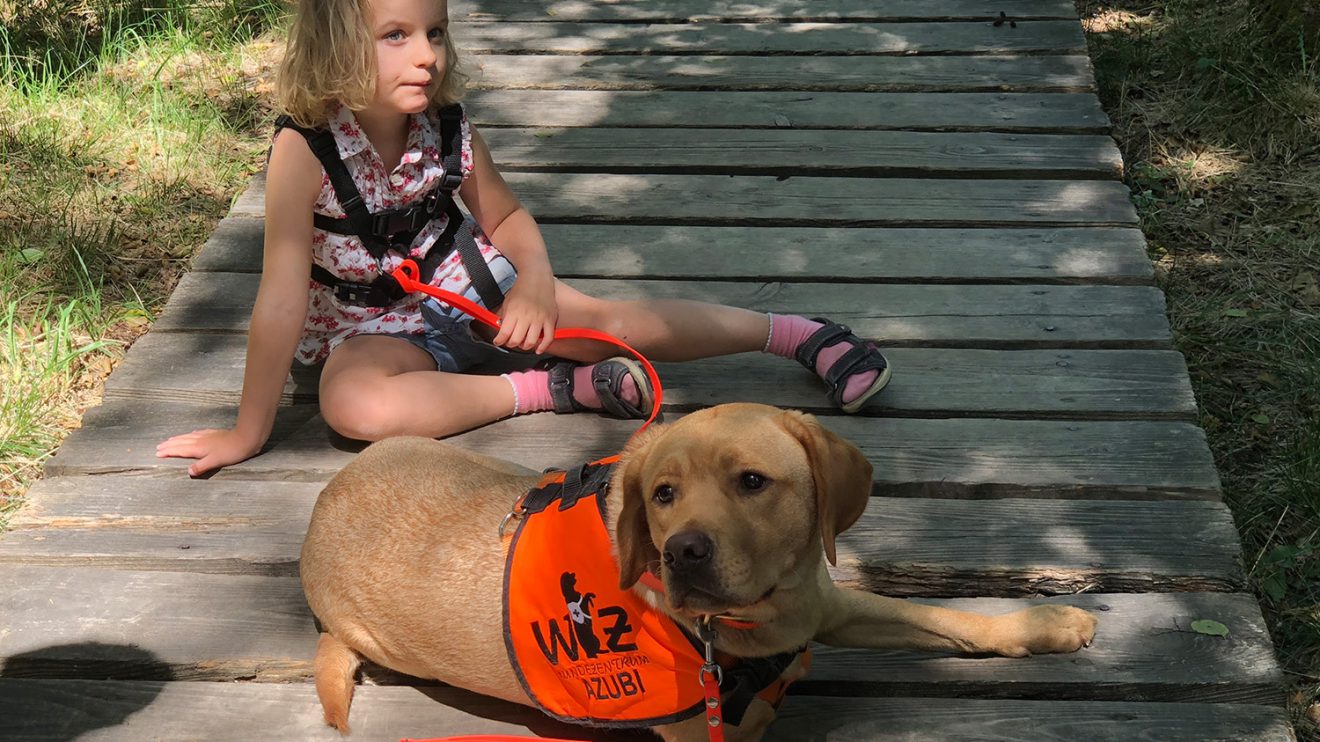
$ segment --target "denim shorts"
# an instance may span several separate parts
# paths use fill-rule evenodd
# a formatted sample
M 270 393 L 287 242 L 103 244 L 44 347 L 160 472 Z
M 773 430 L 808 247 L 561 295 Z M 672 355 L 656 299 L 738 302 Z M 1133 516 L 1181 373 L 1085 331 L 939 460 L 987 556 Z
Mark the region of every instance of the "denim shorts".
M 393 335 L 414 344 L 432 356 L 439 371 L 458 373 L 477 365 L 502 359 L 510 355 L 510 351 L 495 346 L 475 333 L 472 328 L 473 318 L 457 309 L 429 297 L 421 304 L 421 313 L 427 331 L 421 333 L 400 333 Z M 508 260 L 502 256 L 496 256 L 488 264 L 502 294 L 507 294 L 517 277 L 516 271 Z M 474 287 L 469 286 L 462 296 L 484 307 Z

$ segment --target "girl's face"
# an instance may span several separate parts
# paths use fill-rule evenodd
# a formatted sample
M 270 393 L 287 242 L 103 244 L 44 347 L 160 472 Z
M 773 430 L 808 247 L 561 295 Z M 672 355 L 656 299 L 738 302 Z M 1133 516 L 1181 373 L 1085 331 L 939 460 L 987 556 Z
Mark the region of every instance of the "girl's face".
M 370 6 L 377 64 L 377 78 L 374 105 L 388 111 L 409 114 L 425 110 L 444 76 L 445 68 L 448 18 L 446 0 L 371 0 Z

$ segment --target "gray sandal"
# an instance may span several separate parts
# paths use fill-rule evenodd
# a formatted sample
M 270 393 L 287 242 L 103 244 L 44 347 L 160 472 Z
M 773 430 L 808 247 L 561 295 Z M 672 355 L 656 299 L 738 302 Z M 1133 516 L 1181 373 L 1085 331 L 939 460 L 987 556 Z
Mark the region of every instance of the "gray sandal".
M 858 338 L 847 326 L 819 317 L 812 320 L 824 325 L 807 338 L 796 350 L 795 359 L 815 374 L 817 357 L 822 349 L 842 342 L 851 347 L 830 366 L 823 377 L 830 399 L 846 413 L 853 413 L 859 410 L 877 393 L 886 386 L 890 379 L 891 369 L 875 343 Z M 842 400 L 847 380 L 856 374 L 876 370 L 878 375 L 871 385 L 856 398 L 846 404 Z
M 588 407 L 578 402 L 573 396 L 574 382 L 573 370 L 586 364 L 560 359 L 553 359 L 543 364 L 550 375 L 550 391 L 556 413 L 563 414 L 584 411 L 602 412 L 621 419 L 646 419 L 650 414 L 653 403 L 653 391 L 645 371 L 637 361 L 628 357 L 616 356 L 595 364 L 591 374 L 591 382 L 602 404 L 601 408 Z M 621 396 L 622 381 L 628 376 L 632 377 L 639 393 L 639 405 L 633 405 Z

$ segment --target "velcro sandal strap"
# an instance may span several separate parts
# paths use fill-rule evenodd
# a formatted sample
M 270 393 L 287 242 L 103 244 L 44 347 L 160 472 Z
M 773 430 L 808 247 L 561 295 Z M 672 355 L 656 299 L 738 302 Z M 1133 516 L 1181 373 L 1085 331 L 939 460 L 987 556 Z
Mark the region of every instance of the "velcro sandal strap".
M 631 370 L 622 363 L 614 361 L 603 361 L 594 366 L 591 376 L 591 381 L 603 408 L 612 416 L 623 419 L 631 419 L 646 418 L 647 411 L 633 406 L 618 395 L 624 377 L 632 374 Z
M 846 339 L 852 332 L 848 326 L 832 322 L 824 318 L 813 318 L 813 321 L 824 324 L 804 341 L 797 348 L 794 355 L 796 360 L 810 370 L 815 371 L 817 357 L 823 348 L 833 345 Z
M 570 362 L 554 362 L 549 367 L 549 388 L 555 412 L 559 414 L 571 413 L 583 408 L 575 400 L 572 393 L 574 385 L 573 371 L 577 364 Z
M 845 380 L 855 374 L 873 370 L 882 371 L 887 367 L 887 363 L 874 345 L 866 340 L 851 347 L 830 366 L 823 379 L 828 387 L 831 400 L 837 405 L 843 406 L 843 396 L 846 385 Z

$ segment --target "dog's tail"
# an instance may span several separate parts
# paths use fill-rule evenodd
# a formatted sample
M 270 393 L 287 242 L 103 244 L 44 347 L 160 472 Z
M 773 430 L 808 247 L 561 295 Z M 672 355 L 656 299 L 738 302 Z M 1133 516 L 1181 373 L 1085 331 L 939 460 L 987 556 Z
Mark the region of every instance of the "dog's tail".
M 349 732 L 348 715 L 355 686 L 354 678 L 361 661 L 358 653 L 329 633 L 321 633 L 314 661 L 314 675 L 317 694 L 323 708 L 325 722 L 346 736 Z

